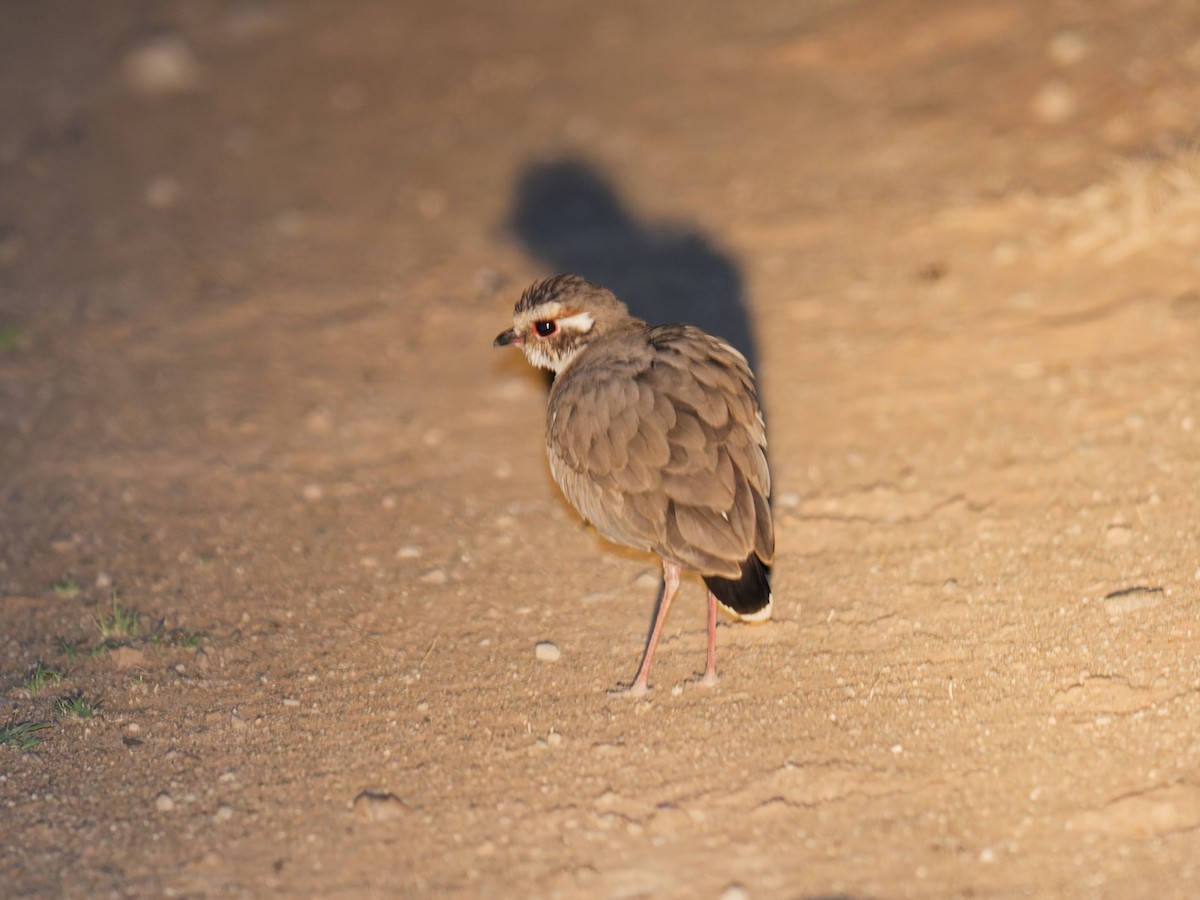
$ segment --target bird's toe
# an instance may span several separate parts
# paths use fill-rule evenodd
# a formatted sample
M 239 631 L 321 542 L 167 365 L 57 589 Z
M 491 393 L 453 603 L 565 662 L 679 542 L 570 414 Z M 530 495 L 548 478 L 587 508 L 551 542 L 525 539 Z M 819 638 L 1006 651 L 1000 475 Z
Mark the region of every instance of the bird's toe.
M 636 699 L 644 697 L 651 691 L 646 683 L 642 682 L 636 682 L 631 685 L 608 691 L 608 696 Z

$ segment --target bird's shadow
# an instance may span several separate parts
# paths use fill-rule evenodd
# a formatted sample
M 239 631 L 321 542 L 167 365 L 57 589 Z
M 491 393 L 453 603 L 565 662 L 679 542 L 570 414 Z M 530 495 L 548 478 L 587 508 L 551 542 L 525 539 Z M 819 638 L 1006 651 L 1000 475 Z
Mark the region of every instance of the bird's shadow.
M 743 278 L 733 259 L 698 229 L 671 222 L 641 221 L 632 214 L 609 179 L 595 167 L 575 158 L 529 164 L 517 180 L 508 229 L 520 240 L 526 251 L 552 274 L 571 272 L 612 289 L 629 307 L 632 314 L 653 324 L 683 321 L 727 340 L 745 355 L 754 370 L 757 362 L 757 349 L 746 308 Z

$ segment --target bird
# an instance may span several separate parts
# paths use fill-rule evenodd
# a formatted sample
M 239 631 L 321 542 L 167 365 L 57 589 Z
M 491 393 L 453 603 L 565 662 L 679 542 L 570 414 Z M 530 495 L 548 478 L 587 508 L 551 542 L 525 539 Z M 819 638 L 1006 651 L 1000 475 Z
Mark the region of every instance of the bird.
M 700 575 L 708 590 L 708 649 L 702 685 L 716 685 L 715 634 L 718 605 L 742 621 L 763 622 L 771 617 L 773 603 L 770 582 L 774 543 L 765 424 L 753 376 L 745 357 L 728 342 L 684 323 L 653 326 L 633 316 L 613 292 L 578 275 L 562 274 L 537 281 L 523 291 L 513 310 L 513 325 L 494 338 L 493 347 L 517 346 L 533 366 L 554 372 L 547 403 L 546 447 L 551 473 L 571 506 L 606 540 L 660 557 L 664 579 L 653 626 L 633 683 L 615 693 L 638 698 L 649 692 L 649 670 L 684 569 Z

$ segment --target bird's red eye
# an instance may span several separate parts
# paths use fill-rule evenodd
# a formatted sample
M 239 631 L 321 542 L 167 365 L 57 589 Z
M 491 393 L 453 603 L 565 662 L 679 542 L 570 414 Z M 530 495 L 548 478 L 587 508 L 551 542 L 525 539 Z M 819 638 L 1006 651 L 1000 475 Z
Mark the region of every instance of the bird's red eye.
M 552 320 L 540 320 L 534 323 L 534 329 L 538 336 L 543 337 L 547 337 L 554 333 L 557 329 L 556 323 Z

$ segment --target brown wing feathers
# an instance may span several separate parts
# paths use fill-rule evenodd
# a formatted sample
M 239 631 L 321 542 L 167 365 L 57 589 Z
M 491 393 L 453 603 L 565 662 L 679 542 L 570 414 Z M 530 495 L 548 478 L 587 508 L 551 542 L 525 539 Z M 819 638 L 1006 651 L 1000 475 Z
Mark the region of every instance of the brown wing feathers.
M 768 603 L 767 565 L 773 556 L 774 541 L 767 499 L 770 487 L 764 452 L 765 438 L 752 380 L 743 358 L 722 342 L 686 325 L 649 328 L 640 323 L 593 344 L 588 355 L 559 375 L 551 392 L 547 441 L 552 470 L 567 496 L 605 537 L 622 544 L 656 551 L 665 558 L 700 573 L 721 602 L 739 613 L 754 613 Z

